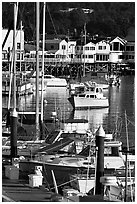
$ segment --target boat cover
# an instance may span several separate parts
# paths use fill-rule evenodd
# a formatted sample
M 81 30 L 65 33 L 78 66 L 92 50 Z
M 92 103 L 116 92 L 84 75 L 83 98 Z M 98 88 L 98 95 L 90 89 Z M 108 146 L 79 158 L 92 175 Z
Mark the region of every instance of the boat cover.
M 53 152 L 61 150 L 62 148 L 66 146 L 72 142 L 73 142 L 73 140 L 69 138 L 65 138 L 61 140 L 54 143 L 40 148 L 33 153 L 34 154 L 38 153 L 39 152 L 44 152 L 48 154 L 50 153 L 54 153 Z

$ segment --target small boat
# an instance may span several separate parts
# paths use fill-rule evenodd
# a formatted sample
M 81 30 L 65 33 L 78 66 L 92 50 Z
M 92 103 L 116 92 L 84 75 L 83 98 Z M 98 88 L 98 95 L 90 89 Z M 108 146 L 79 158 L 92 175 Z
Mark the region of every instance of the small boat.
M 108 174 L 101 177 L 101 182 L 104 186 L 104 197 L 106 200 L 121 201 L 119 200 L 123 201 L 124 197 L 125 185 L 125 178 L 124 176 L 120 177 L 115 176 L 117 175 Z M 95 175 L 81 174 L 70 174 L 70 183 L 71 187 L 84 195 L 87 193 L 89 194 L 91 193 L 93 194 L 95 186 Z M 135 185 L 135 177 L 128 177 L 127 185 L 128 187 L 128 191 L 127 195 L 130 199 L 131 193 L 131 188 L 132 190 L 132 196 L 135 197 L 135 189 L 132 187 L 131 186 Z
M 67 87 L 67 83 L 66 79 L 54 77 L 53 75 L 44 75 L 44 83 L 45 83 L 47 87 Z M 31 82 L 35 82 L 36 80 L 36 72 L 34 72 L 30 79 Z M 41 82 L 42 76 L 40 71 L 39 82 Z
M 89 91 L 85 91 L 85 92 L 74 95 L 71 95 L 68 99 L 73 107 L 73 109 L 88 109 L 92 108 L 90 109 L 96 108 L 94 109 L 101 108 L 105 108 L 109 107 L 108 97 L 107 99 L 103 94 L 102 88 L 95 87 L 91 87 Z
M 107 84 L 101 84 L 97 83 L 94 81 L 88 81 L 86 82 L 85 83 L 86 87 L 91 88 L 91 87 L 95 87 L 102 88 L 104 90 L 108 89 L 109 87 L 109 85 Z
M 86 87 L 84 83 L 74 83 L 76 84 L 72 83 L 70 84 L 69 85 L 69 94 L 72 95 L 73 95 L 84 92 L 86 89 Z
M 43 166 L 46 171 L 48 176 L 48 180 L 51 184 L 52 186 L 52 179 L 51 170 L 53 170 L 57 181 L 58 185 L 63 183 L 63 181 L 66 182 L 69 180 L 69 174 L 73 174 L 85 172 L 86 173 L 88 168 L 89 168 L 89 172 L 90 174 L 94 174 L 96 165 L 95 146 L 94 140 L 92 143 L 91 141 L 89 145 L 88 145 L 78 154 L 65 155 L 61 155 L 57 153 L 59 149 L 62 149 L 62 147 L 70 142 L 74 141 L 73 140 L 72 138 L 65 138 L 59 141 L 58 141 L 53 144 L 49 145 L 44 148 L 38 150 L 36 155 L 34 159 L 29 161 L 28 160 L 24 160 L 20 161 L 20 169 L 23 171 L 27 171 L 29 174 L 29 170 L 28 167 L 31 167 L 31 169 L 35 168 L 35 166 Z M 116 169 L 120 169 L 121 172 L 125 170 L 124 163 L 124 159 L 123 159 L 121 150 L 122 146 L 122 142 L 118 141 L 110 140 L 110 137 L 106 137 L 106 141 L 104 143 L 104 169 L 106 173 L 110 173 L 110 172 L 114 173 Z M 90 155 L 89 157 L 89 153 L 90 151 Z
M 111 74 L 108 78 L 108 82 L 110 86 L 120 86 L 121 80 L 119 76 L 114 74 Z

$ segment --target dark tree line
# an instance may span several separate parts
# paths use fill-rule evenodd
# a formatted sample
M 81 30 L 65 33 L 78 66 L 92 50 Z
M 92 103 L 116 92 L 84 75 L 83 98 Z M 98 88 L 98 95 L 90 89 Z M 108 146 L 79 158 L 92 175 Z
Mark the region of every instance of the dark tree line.
M 129 28 L 135 26 L 135 2 L 73 2 L 48 2 L 46 6 L 46 34 L 71 34 L 79 36 L 84 28 L 84 24 L 86 23 L 87 32 L 91 35 L 98 34 L 104 36 L 116 36 L 125 37 L 127 34 Z M 18 29 L 19 27 L 19 23 L 22 19 L 25 32 L 25 40 L 31 40 L 35 39 L 36 23 L 36 3 L 32 2 L 19 2 L 18 23 Z M 10 24 L 13 23 L 13 3 L 3 2 L 2 5 L 2 24 L 3 28 L 9 28 Z M 42 34 L 42 26 L 43 10 L 42 12 L 43 3 L 40 3 L 40 31 Z M 93 13 L 85 14 L 82 10 L 82 8 L 86 8 L 93 9 Z M 61 12 L 61 10 L 66 10 L 69 8 L 78 8 L 68 12 Z

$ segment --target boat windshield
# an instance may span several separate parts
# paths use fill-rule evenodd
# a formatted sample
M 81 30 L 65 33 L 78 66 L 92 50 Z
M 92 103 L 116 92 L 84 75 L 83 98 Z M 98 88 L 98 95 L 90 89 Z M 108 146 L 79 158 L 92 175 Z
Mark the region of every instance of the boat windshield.
M 56 78 L 52 75 L 44 75 L 44 78 L 51 79 Z

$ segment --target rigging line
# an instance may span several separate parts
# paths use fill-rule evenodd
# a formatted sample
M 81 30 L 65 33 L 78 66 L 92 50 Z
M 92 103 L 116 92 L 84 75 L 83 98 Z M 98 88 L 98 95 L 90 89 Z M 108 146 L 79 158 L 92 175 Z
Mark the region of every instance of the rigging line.
M 47 9 L 52 23 L 56 36 L 57 34 L 57 32 L 52 18 L 49 10 L 48 6 L 47 4 Z
M 129 121 L 128 125 L 130 123 L 134 126 L 136 125 L 127 118 L 128 123 Z

